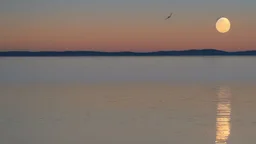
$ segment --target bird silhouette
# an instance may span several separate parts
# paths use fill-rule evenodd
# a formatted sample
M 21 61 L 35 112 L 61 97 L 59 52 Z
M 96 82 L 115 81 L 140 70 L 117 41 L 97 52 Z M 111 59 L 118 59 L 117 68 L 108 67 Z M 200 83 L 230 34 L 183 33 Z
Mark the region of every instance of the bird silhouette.
M 169 17 L 170 19 L 173 13 L 171 13 L 165 20 L 169 19 Z

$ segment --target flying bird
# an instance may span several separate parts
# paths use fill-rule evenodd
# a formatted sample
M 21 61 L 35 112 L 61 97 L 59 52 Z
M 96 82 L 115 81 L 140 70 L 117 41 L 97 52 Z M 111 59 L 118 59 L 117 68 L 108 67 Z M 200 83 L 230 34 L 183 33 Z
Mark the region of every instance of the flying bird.
M 171 13 L 165 20 L 169 19 L 169 17 L 170 19 L 173 13 Z

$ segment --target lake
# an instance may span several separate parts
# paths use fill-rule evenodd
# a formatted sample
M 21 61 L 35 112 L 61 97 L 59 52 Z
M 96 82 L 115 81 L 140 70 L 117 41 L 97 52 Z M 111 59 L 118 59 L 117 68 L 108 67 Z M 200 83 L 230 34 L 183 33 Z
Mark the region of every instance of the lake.
M 256 121 L 256 116 L 253 112 L 256 108 L 256 57 L 33 57 L 29 57 L 0 58 L 0 144 L 7 144 L 85 144 L 185 144 L 251 144 L 255 141 Z

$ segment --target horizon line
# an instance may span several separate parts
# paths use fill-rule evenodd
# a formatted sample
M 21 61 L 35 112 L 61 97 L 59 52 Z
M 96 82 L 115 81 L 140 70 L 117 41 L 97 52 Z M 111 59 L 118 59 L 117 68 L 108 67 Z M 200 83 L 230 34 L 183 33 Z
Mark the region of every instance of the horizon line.
M 65 50 L 67 49 L 63 50 L 3 50 L 5 51 L 0 50 L 1 54 L 3 52 L 94 52 L 111 53 L 148 53 L 165 52 L 176 52 L 193 51 L 202 51 L 206 50 L 210 51 L 210 50 L 214 51 L 229 52 L 245 52 L 256 51 L 256 49 L 254 50 L 247 50 L 231 51 L 223 50 L 211 48 L 207 48 L 205 49 L 194 49 L 172 50 L 166 50 L 150 51 L 112 51 L 96 50 Z

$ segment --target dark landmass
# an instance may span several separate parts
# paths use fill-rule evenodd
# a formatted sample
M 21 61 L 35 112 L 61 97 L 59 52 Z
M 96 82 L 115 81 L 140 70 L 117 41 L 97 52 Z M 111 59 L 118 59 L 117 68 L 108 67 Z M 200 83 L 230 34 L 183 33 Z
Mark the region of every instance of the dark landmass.
M 40 51 L 36 52 L 28 51 L 12 51 L 0 52 L 0 57 L 23 57 L 48 56 L 53 56 L 57 57 L 62 56 L 256 56 L 256 50 L 250 51 L 244 51 L 230 52 L 213 49 L 203 49 L 199 50 L 194 50 L 174 51 L 166 51 L 146 52 L 110 52 L 90 51 Z

